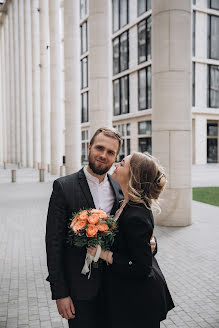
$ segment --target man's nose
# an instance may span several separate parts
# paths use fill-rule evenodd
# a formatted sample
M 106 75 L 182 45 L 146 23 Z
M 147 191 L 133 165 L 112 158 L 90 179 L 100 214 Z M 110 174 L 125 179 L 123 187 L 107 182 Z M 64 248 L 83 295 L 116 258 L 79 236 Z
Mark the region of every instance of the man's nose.
M 101 153 L 101 157 L 106 158 L 107 156 L 107 151 L 104 151 Z

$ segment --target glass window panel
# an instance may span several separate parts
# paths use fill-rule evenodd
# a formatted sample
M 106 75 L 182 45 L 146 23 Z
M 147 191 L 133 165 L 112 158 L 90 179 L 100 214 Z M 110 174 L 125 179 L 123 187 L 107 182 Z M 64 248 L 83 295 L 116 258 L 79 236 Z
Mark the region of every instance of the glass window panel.
M 208 91 L 209 97 L 209 107 L 215 108 L 219 108 L 219 66 L 217 66 L 209 65 L 209 93 Z
M 113 13 L 113 32 L 115 32 L 119 30 L 119 0 L 113 0 L 112 15 Z
M 82 89 L 88 87 L 88 60 L 86 56 L 81 62 L 81 74 L 82 72 L 81 83 Z
M 143 134 L 150 135 L 152 134 L 151 121 L 140 121 L 142 122 L 138 122 L 138 134 Z
M 138 25 L 138 62 L 141 63 L 145 61 L 146 61 L 146 27 L 146 20 L 142 20 Z
M 147 11 L 151 9 L 152 8 L 151 4 L 152 6 L 151 0 L 147 0 Z
M 128 0 L 120 0 L 120 28 L 121 28 L 127 24 L 128 24 Z
M 114 111 L 114 115 L 120 115 L 120 86 L 119 79 L 113 82 L 113 103 Z
M 82 123 L 87 122 L 88 122 L 88 92 L 86 92 L 81 95 L 82 99 L 81 102 L 82 106 L 81 121 Z
M 210 163 L 217 163 L 218 155 L 218 140 L 215 138 L 211 138 L 207 139 L 207 162 Z
M 81 134 L 81 138 L 82 140 L 86 140 L 86 137 L 85 132 L 87 131 L 82 131 Z
M 208 123 L 207 126 L 207 136 L 216 136 L 217 138 L 218 134 L 218 124 L 216 123 Z
M 195 62 L 193 62 L 192 65 L 192 106 L 195 106 Z
M 193 0 L 193 5 L 195 5 L 196 4 L 196 0 Z
M 146 108 L 146 69 L 143 69 L 138 72 L 138 86 L 139 104 L 139 110 L 147 109 Z
M 82 146 L 81 153 L 82 151 L 81 156 L 81 162 L 83 163 L 86 159 L 86 144 L 84 143 L 82 143 Z
M 120 37 L 120 72 L 125 70 L 128 69 L 128 32 L 124 32 Z
M 138 16 L 142 14 L 146 11 L 146 0 L 138 0 L 138 5 L 137 3 L 138 7 Z
M 126 135 L 129 136 L 130 136 L 130 124 L 129 122 L 126 126 Z
M 197 12 L 193 11 L 192 22 L 192 48 L 193 56 L 195 56 L 195 35 L 196 19 L 196 13 Z
M 125 144 L 124 141 L 120 149 L 119 156 L 119 161 L 121 161 L 125 156 Z
M 81 29 L 81 54 L 85 53 L 87 50 L 87 22 L 86 22 L 82 24 Z
M 147 137 L 149 138 L 139 138 L 139 140 L 138 151 L 143 153 L 147 152 L 151 154 L 152 154 L 152 150 L 151 137 Z
M 117 38 L 113 40 L 113 74 L 115 74 L 119 73 L 119 38 Z
M 217 16 L 211 16 L 210 27 L 210 58 L 219 60 L 219 17 Z
M 121 114 L 124 114 L 129 112 L 129 89 L 128 76 L 123 76 L 120 81 L 121 85 Z
M 152 108 L 152 94 L 151 79 L 151 66 L 148 66 L 147 69 L 147 108 Z
M 219 10 L 219 1 L 217 0 L 210 0 L 210 8 L 214 9 Z
M 127 156 L 131 153 L 130 140 L 131 139 L 126 139 L 126 156 Z
M 151 59 L 151 16 L 147 18 L 147 24 L 146 39 L 147 55 L 147 60 Z
M 80 0 L 80 18 L 83 19 L 86 15 L 87 17 L 87 0 Z

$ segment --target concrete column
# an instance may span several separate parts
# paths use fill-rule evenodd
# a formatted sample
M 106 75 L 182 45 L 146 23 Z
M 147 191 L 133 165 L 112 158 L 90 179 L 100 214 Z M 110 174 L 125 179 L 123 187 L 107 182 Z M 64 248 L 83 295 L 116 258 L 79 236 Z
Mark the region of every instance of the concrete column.
M 58 175 L 60 171 L 60 167 L 62 164 L 62 130 L 61 95 L 61 57 L 60 28 L 60 0 L 49 1 L 49 16 L 50 38 L 50 71 L 51 111 L 51 174 Z
M 20 84 L 20 118 L 21 126 L 20 124 L 21 130 L 20 128 L 21 149 L 21 161 L 22 165 L 26 166 L 27 164 L 27 157 L 26 136 L 26 101 L 25 92 L 26 88 L 25 71 L 25 56 L 24 35 L 24 0 L 19 0 L 19 7 L 18 5 L 19 11 L 18 25 L 19 31 L 19 74 L 20 80 L 19 78 Z
M 103 1 L 89 0 L 89 10 L 88 33 L 88 48 L 89 52 L 88 63 L 89 99 L 89 109 L 90 133 L 93 134 L 97 128 L 104 125 L 108 126 L 112 126 L 112 70 L 111 65 L 112 61 L 111 38 L 112 29 L 111 28 L 110 1 Z
M 31 0 L 31 11 L 32 23 L 31 27 L 32 35 L 32 94 L 33 116 L 33 163 L 35 168 L 38 168 L 38 165 L 41 161 L 41 134 L 40 111 L 40 37 L 39 14 L 39 0 Z
M 40 80 L 40 88 L 41 110 L 41 168 L 47 169 L 48 164 L 50 164 L 50 66 L 50 62 L 49 58 L 50 54 L 49 29 L 48 0 L 40 0 L 40 59 L 41 63 Z
M 163 200 L 161 204 L 162 211 L 160 215 L 156 217 L 156 223 L 160 225 L 173 226 L 185 226 L 191 224 L 191 203 L 192 199 L 191 178 L 191 168 L 192 158 L 191 143 L 192 139 L 191 132 L 191 126 L 192 122 L 191 117 L 191 1 L 152 0 L 152 59 L 153 61 L 152 70 L 152 147 L 153 155 L 159 159 L 162 164 L 166 169 L 168 183 L 167 188 L 162 196 Z
M 12 3 L 10 3 L 8 8 L 9 28 L 9 68 L 10 76 L 9 74 L 10 82 L 10 119 L 10 129 L 11 149 L 11 162 L 14 163 L 16 162 L 16 140 L 15 121 L 15 80 L 14 76 L 15 72 L 14 63 L 14 57 L 15 53 L 14 53 L 13 30 L 14 21 L 13 20 L 13 12 Z
M 195 119 L 195 144 L 196 153 L 195 164 L 206 164 L 207 162 L 207 121 L 206 117 L 200 116 L 196 116 Z
M 6 81 L 6 112 L 7 132 L 7 162 L 10 163 L 12 158 L 11 157 L 11 123 L 10 125 L 11 120 L 10 107 L 11 107 L 10 88 L 10 79 L 9 60 L 9 55 L 10 57 L 9 48 L 9 22 L 8 15 L 6 15 L 5 20 L 5 53 Z
M 27 166 L 29 167 L 33 167 L 33 122 L 32 99 L 32 50 L 31 27 L 31 11 L 30 0 L 25 0 L 24 5 L 24 10 L 25 32 L 25 64 L 26 92 L 26 117 L 27 121 L 26 126 L 27 150 Z
M 2 123 L 3 135 L 3 161 L 6 162 L 7 162 L 7 121 L 6 117 L 7 101 L 7 94 L 6 96 L 7 91 L 6 84 L 7 86 L 6 73 L 6 66 L 5 47 L 5 23 L 2 27 L 1 32 L 1 65 L 2 69 L 1 73 L 2 87 L 2 98 L 3 102 L 2 113 L 2 119 L 3 125 Z
M 16 143 L 16 163 L 21 162 L 21 150 L 20 129 L 21 129 L 20 122 L 20 89 L 19 76 L 20 72 L 19 67 L 19 41 L 18 20 L 18 0 L 14 0 L 12 4 L 13 4 L 13 15 L 14 21 L 13 32 L 14 52 L 15 53 L 14 60 L 14 69 L 15 89 L 15 123 Z
M 64 3 L 64 52 L 65 74 L 65 129 L 66 127 L 65 136 L 65 144 L 66 166 L 66 174 L 72 173 L 78 170 L 81 166 L 81 139 L 80 102 L 80 39 L 79 16 L 79 1 L 65 0 Z

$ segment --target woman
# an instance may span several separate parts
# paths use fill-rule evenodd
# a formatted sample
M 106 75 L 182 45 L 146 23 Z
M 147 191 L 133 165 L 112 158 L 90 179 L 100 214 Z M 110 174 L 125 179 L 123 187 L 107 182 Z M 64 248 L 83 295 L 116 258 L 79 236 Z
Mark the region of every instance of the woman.
M 148 154 L 134 153 L 121 160 L 117 165 L 112 177 L 120 183 L 124 196 L 124 202 L 116 214 L 118 225 L 118 233 L 115 239 L 112 251 L 105 251 L 101 250 L 100 257 L 108 263 L 107 276 L 105 284 L 107 292 L 107 297 L 109 313 L 109 328 L 134 327 L 156 328 L 160 327 L 160 321 L 165 319 L 168 311 L 174 307 L 173 302 L 163 275 L 151 251 L 150 240 L 153 233 L 154 225 L 152 210 L 153 203 L 157 201 L 166 184 L 166 179 L 163 169 L 153 157 Z M 96 253 L 96 248 L 92 248 L 87 250 L 93 257 Z

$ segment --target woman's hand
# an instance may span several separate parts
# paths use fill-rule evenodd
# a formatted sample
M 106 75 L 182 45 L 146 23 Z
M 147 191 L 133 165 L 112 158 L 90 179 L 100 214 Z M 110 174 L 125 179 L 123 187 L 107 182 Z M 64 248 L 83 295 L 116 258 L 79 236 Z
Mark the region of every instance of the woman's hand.
M 95 247 L 91 247 L 87 248 L 87 253 L 94 257 L 95 257 L 97 250 L 97 246 Z
M 113 253 L 110 251 L 105 251 L 101 249 L 100 256 L 98 257 L 106 261 L 107 263 L 112 264 L 113 262 L 113 256 L 112 258 Z M 97 247 L 98 246 L 94 247 L 87 248 L 87 253 L 94 257 L 95 257 L 97 251 Z

